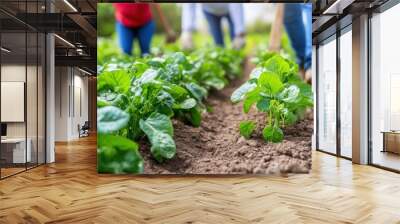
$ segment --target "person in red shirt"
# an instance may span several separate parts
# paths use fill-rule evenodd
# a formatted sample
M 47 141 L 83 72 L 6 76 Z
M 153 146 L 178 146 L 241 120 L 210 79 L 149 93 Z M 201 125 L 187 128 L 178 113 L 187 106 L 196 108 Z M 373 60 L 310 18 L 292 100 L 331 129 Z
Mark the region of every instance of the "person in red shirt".
M 155 9 L 155 10 L 159 15 L 162 24 L 167 34 L 167 42 L 175 41 L 175 35 L 173 31 L 170 27 L 165 18 L 158 4 L 138 3 L 114 3 L 116 22 L 116 31 L 117 29 L 119 43 L 124 53 L 131 55 L 132 53 L 133 43 L 134 39 L 138 40 L 141 51 L 141 55 L 149 54 L 151 41 L 154 33 L 155 27 L 151 10 L 151 4 Z

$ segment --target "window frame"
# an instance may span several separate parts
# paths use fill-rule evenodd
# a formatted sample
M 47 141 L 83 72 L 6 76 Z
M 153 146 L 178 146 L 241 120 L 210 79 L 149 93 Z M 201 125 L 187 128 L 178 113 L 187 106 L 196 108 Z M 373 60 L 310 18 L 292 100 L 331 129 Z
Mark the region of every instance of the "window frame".
M 383 13 L 391 8 L 400 4 L 400 1 L 396 0 L 388 0 L 383 4 L 376 8 L 367 12 L 368 14 L 368 29 L 367 33 L 368 43 L 368 67 L 367 71 L 368 71 L 367 77 L 368 81 L 368 108 L 367 112 L 368 122 L 368 151 L 367 155 L 368 165 L 379 168 L 385 170 L 397 173 L 400 173 L 400 169 L 396 169 L 386 166 L 378 164 L 373 162 L 373 136 L 372 123 L 373 125 L 372 116 L 373 116 L 372 109 L 372 96 L 373 92 L 372 83 L 372 43 L 373 40 L 372 35 L 372 20 L 375 14 L 379 14 Z
M 341 150 L 341 129 L 340 106 L 341 101 L 340 96 L 341 69 L 340 62 L 341 58 L 340 57 L 340 40 L 341 36 L 348 32 L 352 31 L 351 27 L 352 23 L 346 23 L 342 28 L 336 27 L 336 32 L 318 41 L 316 45 L 316 76 L 315 74 L 316 79 L 315 84 L 316 82 L 316 92 L 317 90 L 316 99 L 316 127 L 316 151 L 322 152 L 348 160 L 352 160 L 353 158 L 342 155 Z M 320 83 L 319 76 L 320 67 L 318 62 L 320 57 L 318 48 L 319 49 L 321 45 L 331 41 L 336 41 L 336 62 L 335 60 L 336 68 L 336 128 L 336 149 L 335 153 L 330 152 L 326 150 L 320 148 L 319 137 L 320 132 L 319 127 L 320 118 L 319 117 L 319 96 L 318 92 Z M 348 22 L 348 17 L 345 17 L 344 20 Z
M 315 133 L 316 133 L 315 141 L 316 151 L 325 153 L 352 161 L 354 159 L 341 155 L 340 142 L 341 123 L 340 122 L 340 76 L 341 70 L 340 65 L 340 36 L 346 32 L 346 28 L 352 24 L 352 15 L 347 15 L 337 20 L 337 22 L 329 27 L 313 38 L 316 51 L 316 61 L 315 88 L 317 92 L 319 88 L 319 63 L 318 65 L 319 55 L 318 50 L 322 42 L 330 38 L 331 36 L 336 34 L 336 45 L 339 49 L 336 53 L 337 59 L 337 77 L 336 81 L 337 89 L 337 100 L 336 104 L 337 114 L 336 112 L 337 117 L 336 126 L 337 124 L 336 143 L 337 149 L 336 153 L 331 153 L 319 148 L 319 112 L 318 106 L 315 107 L 316 121 Z M 376 8 L 366 10 L 362 13 L 368 16 L 367 23 L 367 32 L 366 36 L 367 40 L 367 82 L 367 139 L 367 165 L 368 165 L 400 174 L 400 170 L 399 170 L 373 163 L 372 131 L 372 53 L 372 40 L 371 20 L 374 13 L 383 13 L 387 10 L 399 4 L 400 4 L 400 0 L 388 0 Z M 317 106 L 320 101 L 318 91 L 315 98 L 315 103 Z
M 2 173 L 2 169 L 0 165 L 0 181 L 7 178 L 40 166 L 48 163 L 47 162 L 47 90 L 47 33 L 37 29 L 25 23 L 24 24 L 24 29 L 16 32 L 12 32 L 4 31 L 0 29 L 0 47 L 2 44 L 2 33 L 20 33 L 21 35 L 25 35 L 25 54 L 24 58 L 25 62 L 25 80 L 24 107 L 25 137 L 25 165 L 24 169 L 14 173 L 4 176 Z M 36 159 L 35 164 L 28 166 L 27 158 L 28 136 L 27 96 L 28 56 L 28 33 L 36 35 L 36 60 L 34 64 L 36 65 L 36 127 L 36 136 L 34 137 L 37 141 L 36 150 Z M 42 72 L 41 70 L 43 88 L 44 90 L 42 94 L 43 98 L 42 101 L 43 105 L 40 105 L 43 107 L 44 111 L 43 117 L 38 113 L 39 109 L 39 83 L 38 79 L 39 75 L 39 55 L 44 62 L 42 65 Z M 43 147 L 44 147 L 41 151 L 45 153 L 42 156 L 43 162 L 39 162 L 39 146 L 38 142 L 39 136 L 39 119 L 44 126 L 43 135 Z M 0 52 L 0 83 L 1 81 L 1 69 L 3 65 L 2 54 Z M 0 11 L 8 14 L 10 13 L 2 9 L 0 4 Z M 13 16 L 11 18 L 23 23 L 24 22 Z M 25 4 L 25 17 L 27 14 L 27 4 Z M 41 42 L 43 49 L 39 48 L 39 40 Z M 0 159 L 1 157 L 1 143 L 0 145 Z M 27 3 L 27 1 L 23 1 L 21 2 Z M 40 35 L 42 38 L 38 39 Z M 40 55 L 39 52 L 43 54 L 44 55 Z M 37 5 L 39 2 L 37 0 Z M 1 84 L 0 89 L 1 91 Z M 0 109 L 1 111 L 1 104 Z M 37 8 L 38 11 L 38 5 Z M 47 6 L 46 9 L 47 12 Z M 1 118 L 0 121 L 1 124 Z

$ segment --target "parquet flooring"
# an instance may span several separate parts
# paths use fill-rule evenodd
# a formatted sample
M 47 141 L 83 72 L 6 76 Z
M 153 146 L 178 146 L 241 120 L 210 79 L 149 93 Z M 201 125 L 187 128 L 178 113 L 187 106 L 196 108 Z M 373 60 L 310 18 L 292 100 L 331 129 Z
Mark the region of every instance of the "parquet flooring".
M 175 176 L 121 176 L 101 175 L 96 174 L 96 145 L 95 138 L 92 137 L 68 144 L 58 144 L 56 152 L 57 163 L 43 166 L 0 181 L 0 223 L 152 223 L 287 223 L 400 223 L 400 175 L 372 167 L 355 165 L 348 161 L 318 152 L 313 153 L 313 168 L 311 174 L 298 174 L 287 177 L 275 176 L 220 176 L 216 177 L 196 176 L 179 177 Z
M 25 167 L 16 167 L 18 168 L 11 167 L 3 168 L 5 167 L 1 168 L 1 174 L 3 178 L 3 176 L 5 177 L 21 172 L 25 170 Z

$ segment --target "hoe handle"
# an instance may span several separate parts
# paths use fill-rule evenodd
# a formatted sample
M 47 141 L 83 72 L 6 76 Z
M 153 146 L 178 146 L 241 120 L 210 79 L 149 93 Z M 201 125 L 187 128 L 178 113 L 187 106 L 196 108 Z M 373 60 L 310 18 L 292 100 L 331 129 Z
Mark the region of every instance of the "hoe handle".
M 283 22 L 284 8 L 284 4 L 282 3 L 277 3 L 275 18 L 275 19 L 272 25 L 271 30 L 269 45 L 269 51 L 277 52 L 280 50 L 281 44 L 282 30 Z

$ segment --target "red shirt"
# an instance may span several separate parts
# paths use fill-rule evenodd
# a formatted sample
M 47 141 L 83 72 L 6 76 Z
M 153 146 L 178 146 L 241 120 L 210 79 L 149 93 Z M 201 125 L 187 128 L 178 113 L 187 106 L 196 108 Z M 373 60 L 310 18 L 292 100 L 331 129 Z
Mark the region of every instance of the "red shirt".
M 151 12 L 150 5 L 146 3 L 114 3 L 116 20 L 123 24 L 125 26 L 133 28 L 139 27 L 144 25 L 149 22 L 152 18 L 152 14 Z

